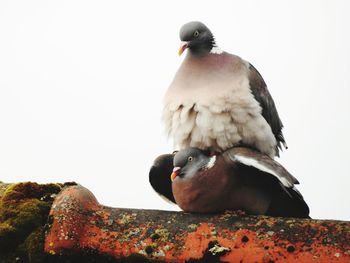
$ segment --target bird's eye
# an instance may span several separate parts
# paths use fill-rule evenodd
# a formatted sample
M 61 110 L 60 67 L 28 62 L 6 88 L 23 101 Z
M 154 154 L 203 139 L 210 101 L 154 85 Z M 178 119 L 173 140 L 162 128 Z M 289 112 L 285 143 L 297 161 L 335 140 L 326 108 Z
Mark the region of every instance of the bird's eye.
M 193 161 L 193 157 L 191 156 L 188 157 L 188 162 L 192 162 Z
M 199 31 L 196 30 L 193 35 L 195 36 L 193 37 L 198 37 L 199 35 Z

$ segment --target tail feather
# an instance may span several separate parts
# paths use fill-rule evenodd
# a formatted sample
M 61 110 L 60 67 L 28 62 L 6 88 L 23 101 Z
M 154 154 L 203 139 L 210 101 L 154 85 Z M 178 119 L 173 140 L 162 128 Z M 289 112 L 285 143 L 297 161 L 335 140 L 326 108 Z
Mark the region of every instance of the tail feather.
M 158 157 L 154 162 L 149 172 L 149 181 L 152 187 L 156 192 L 167 200 L 173 203 L 176 203 L 173 195 L 171 181 L 170 176 L 172 172 L 173 166 L 173 162 L 174 154 L 165 154 Z
M 299 191 L 294 188 L 286 188 L 282 186 L 286 191 L 281 191 L 274 196 L 271 201 L 270 205 L 266 214 L 273 216 L 278 216 L 282 215 L 285 217 L 309 218 L 310 218 L 309 213 L 309 208 Z

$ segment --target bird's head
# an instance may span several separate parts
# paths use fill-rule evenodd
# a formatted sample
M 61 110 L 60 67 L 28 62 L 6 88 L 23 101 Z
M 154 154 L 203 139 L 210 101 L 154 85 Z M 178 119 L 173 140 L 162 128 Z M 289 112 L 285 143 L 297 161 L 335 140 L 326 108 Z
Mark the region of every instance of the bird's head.
M 209 53 L 216 44 L 213 35 L 209 29 L 202 23 L 197 21 L 193 21 L 185 24 L 181 27 L 180 32 L 180 36 L 181 44 L 179 50 L 179 56 L 188 48 L 193 55 L 200 56 Z
M 197 174 L 197 172 L 209 169 L 214 165 L 216 160 L 216 156 L 210 156 L 206 154 L 206 152 L 196 148 L 188 148 L 178 151 L 175 156 L 173 161 L 174 167 L 173 171 L 171 175 L 171 180 L 174 181 L 178 178 L 182 180 L 186 180 L 191 178 Z

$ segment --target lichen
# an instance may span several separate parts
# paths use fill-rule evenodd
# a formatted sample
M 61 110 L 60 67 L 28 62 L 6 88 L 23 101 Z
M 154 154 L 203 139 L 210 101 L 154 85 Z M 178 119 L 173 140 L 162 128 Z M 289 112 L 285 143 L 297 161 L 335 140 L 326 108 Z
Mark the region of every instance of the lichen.
M 135 213 L 131 213 L 133 214 L 122 214 L 120 219 L 117 221 L 118 223 L 123 225 L 128 224 L 135 220 L 137 214 Z
M 215 244 L 214 247 L 210 248 L 209 250 L 210 254 L 211 252 L 213 256 L 214 254 L 214 256 L 218 254 L 222 255 L 231 250 L 230 248 L 224 247 L 217 244 Z
M 153 240 L 158 239 L 158 241 L 163 242 L 167 242 L 169 238 L 170 234 L 168 230 L 164 228 L 160 228 L 162 229 L 156 229 L 154 235 L 153 233 L 153 237 L 151 234 L 151 237 Z M 156 237 L 158 238 L 155 238 Z
M 188 228 L 189 232 L 193 232 L 196 231 L 196 230 L 198 226 L 197 224 L 191 224 L 187 226 L 189 227 Z

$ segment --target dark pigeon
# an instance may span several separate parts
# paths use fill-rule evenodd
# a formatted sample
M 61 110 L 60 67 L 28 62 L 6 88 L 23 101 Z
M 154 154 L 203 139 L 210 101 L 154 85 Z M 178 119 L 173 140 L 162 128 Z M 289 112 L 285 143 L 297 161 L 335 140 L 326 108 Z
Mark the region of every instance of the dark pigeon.
M 302 196 L 294 185 L 300 183 L 282 166 L 271 158 L 252 149 L 240 147 L 235 147 L 217 155 L 211 155 L 197 148 L 188 148 L 180 151 L 173 157 L 166 158 L 161 162 L 157 162 L 158 172 L 154 173 L 154 168 L 151 169 L 150 178 L 161 177 L 164 184 L 158 188 L 153 186 L 155 190 L 177 204 L 182 209 L 187 212 L 204 213 L 221 212 L 227 210 L 242 210 L 249 214 L 288 217 L 309 218 L 309 208 Z M 168 162 L 173 158 L 174 166 L 171 176 L 168 175 L 171 168 Z M 173 189 L 170 195 L 170 185 Z

